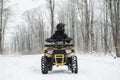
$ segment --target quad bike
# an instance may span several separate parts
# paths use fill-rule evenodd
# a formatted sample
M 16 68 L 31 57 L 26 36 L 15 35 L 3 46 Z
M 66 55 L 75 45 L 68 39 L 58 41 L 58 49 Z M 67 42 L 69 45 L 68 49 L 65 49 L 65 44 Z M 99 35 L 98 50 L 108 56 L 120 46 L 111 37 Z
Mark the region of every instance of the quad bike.
M 73 73 L 78 73 L 77 56 L 76 58 L 75 53 L 74 45 L 72 44 L 65 44 L 65 42 L 66 40 L 57 41 L 53 40 L 49 40 L 51 41 L 47 41 L 51 43 L 52 44 L 46 44 L 44 50 L 44 56 L 41 57 L 41 70 L 43 74 L 47 74 L 49 72 L 47 71 L 52 71 L 54 65 L 58 67 L 61 66 L 65 65 L 68 66 L 68 70 L 69 70 Z

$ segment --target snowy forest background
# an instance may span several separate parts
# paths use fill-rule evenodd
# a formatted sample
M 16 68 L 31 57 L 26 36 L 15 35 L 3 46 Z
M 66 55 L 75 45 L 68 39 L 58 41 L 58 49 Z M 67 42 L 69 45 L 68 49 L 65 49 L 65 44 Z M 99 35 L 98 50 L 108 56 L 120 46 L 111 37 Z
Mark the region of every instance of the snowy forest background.
M 100 54 L 104 52 L 104 54 L 111 54 L 109 55 L 120 57 L 120 0 L 29 0 L 32 4 L 33 2 L 35 7 L 29 8 L 21 12 L 22 11 L 18 8 L 16 3 L 13 2 L 16 0 L 0 0 L 0 48 L 1 54 L 12 53 L 10 54 L 17 53 L 25 54 L 38 53 L 42 53 L 42 51 L 44 47 L 45 39 L 49 37 L 53 34 L 56 29 L 56 27 L 55 29 L 57 23 L 61 22 L 66 24 L 65 29 L 67 34 L 74 39 L 72 43 L 74 43 L 77 51 L 79 53 L 91 53 Z M 22 2 L 24 0 L 21 0 L 21 4 Z M 18 15 L 19 17 L 21 19 L 18 19 Z M 29 6 L 29 2 L 28 5 L 25 6 Z M 25 7 L 24 5 L 23 10 Z M 17 14 L 20 13 L 20 15 Z

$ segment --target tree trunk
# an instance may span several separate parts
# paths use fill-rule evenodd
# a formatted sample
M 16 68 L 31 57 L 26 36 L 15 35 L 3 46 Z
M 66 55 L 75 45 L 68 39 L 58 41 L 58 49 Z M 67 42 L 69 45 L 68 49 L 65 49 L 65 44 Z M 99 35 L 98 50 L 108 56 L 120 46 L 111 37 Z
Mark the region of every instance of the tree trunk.
M 53 34 L 54 28 L 54 13 L 55 1 L 53 0 L 48 0 L 49 4 L 48 2 L 49 6 L 50 12 L 50 17 L 51 23 L 50 21 L 51 27 L 51 36 Z
M 85 4 L 85 52 L 87 53 L 89 50 L 89 16 L 88 5 L 88 1 L 86 0 L 84 0 Z
M 2 55 L 2 29 L 3 25 L 2 27 L 3 23 L 3 0 L 1 0 L 0 7 L 0 13 L 1 11 L 0 16 L 0 52 Z

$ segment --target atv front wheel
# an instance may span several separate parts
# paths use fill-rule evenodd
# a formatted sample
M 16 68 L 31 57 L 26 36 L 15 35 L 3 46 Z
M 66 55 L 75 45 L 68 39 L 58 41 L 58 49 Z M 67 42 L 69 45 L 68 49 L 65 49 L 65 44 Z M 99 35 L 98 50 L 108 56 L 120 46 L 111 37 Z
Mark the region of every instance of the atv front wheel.
M 41 62 L 41 70 L 43 74 L 47 74 L 48 72 L 47 59 L 47 57 L 43 56 L 42 55 Z
M 72 58 L 71 65 L 71 69 L 72 73 L 76 73 L 74 74 L 78 73 L 78 68 L 77 61 L 77 57 L 75 56 L 70 57 Z

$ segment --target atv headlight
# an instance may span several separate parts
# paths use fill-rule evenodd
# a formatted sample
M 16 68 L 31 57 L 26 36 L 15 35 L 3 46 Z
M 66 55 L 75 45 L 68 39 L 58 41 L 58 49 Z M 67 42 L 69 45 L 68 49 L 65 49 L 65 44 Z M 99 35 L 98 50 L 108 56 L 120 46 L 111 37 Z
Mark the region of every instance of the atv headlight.
M 67 54 L 72 53 L 72 50 L 68 49 L 66 51 Z
M 53 50 L 48 50 L 48 52 L 46 53 L 52 54 L 53 52 Z

